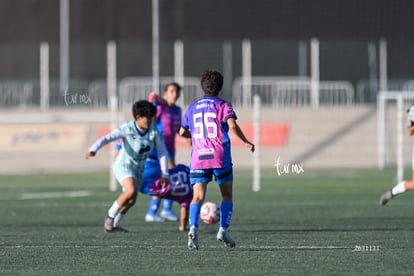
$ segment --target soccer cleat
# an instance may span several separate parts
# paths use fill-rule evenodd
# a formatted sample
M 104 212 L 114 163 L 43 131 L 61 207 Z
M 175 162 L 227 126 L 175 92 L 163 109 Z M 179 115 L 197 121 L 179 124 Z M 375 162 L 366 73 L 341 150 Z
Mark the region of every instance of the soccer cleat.
M 178 221 L 178 218 L 176 214 L 171 210 L 162 210 L 160 216 L 165 219 L 169 221 Z
M 220 227 L 220 228 L 217 234 L 217 240 L 223 242 L 225 246 L 231 248 L 236 246 L 234 245 L 236 245 L 234 241 L 228 233 L 227 231 Z
M 112 231 L 110 232 L 121 232 L 125 233 L 130 232 L 126 229 L 118 226 L 117 227 L 113 227 Z
M 107 216 L 106 220 L 105 218 L 104 227 L 105 231 L 110 232 L 112 232 L 114 228 L 113 226 L 114 218 L 113 218 L 109 216 Z
M 164 222 L 164 219 L 160 217 L 159 216 L 154 214 L 155 215 L 150 214 L 146 214 L 145 218 L 145 222 Z
M 197 228 L 193 227 L 191 227 L 188 233 L 188 249 L 191 251 L 198 250 L 199 246 L 198 239 Z
M 393 199 L 393 195 L 391 190 L 390 190 L 386 192 L 381 196 L 380 200 L 380 204 L 382 205 L 385 205 L 392 197 Z

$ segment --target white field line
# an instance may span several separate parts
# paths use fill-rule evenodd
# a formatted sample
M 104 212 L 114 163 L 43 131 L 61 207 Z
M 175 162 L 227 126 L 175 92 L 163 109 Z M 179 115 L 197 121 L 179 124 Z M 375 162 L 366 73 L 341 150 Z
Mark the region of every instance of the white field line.
M 125 249 L 149 248 L 154 249 L 178 249 L 182 248 L 186 249 L 185 243 L 183 246 L 171 245 L 172 246 L 142 245 L 143 246 L 114 245 L 110 246 L 106 245 L 10 245 L 6 246 L 0 245 L 0 249 L 37 249 L 35 248 L 42 249 L 97 249 L 102 248 Z M 351 250 L 355 249 L 355 246 L 303 246 L 257 246 L 251 245 L 245 246 L 237 246 L 236 249 L 253 250 L 339 250 Z M 221 249 L 225 246 L 221 245 L 219 246 L 201 246 L 201 248 L 212 249 Z
M 83 197 L 90 196 L 92 193 L 89 191 L 85 191 L 80 190 L 80 191 L 59 192 L 54 192 L 34 193 L 27 193 L 21 194 L 20 199 L 24 200 L 37 199 L 59 198 L 64 198 Z

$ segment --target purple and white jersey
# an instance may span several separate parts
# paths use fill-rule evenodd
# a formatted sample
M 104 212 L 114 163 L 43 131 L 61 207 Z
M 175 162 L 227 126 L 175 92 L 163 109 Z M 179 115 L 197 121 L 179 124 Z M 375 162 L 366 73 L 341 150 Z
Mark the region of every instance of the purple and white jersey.
M 157 124 L 158 128 L 163 135 L 165 144 L 167 149 L 170 154 L 175 155 L 175 139 L 179 129 L 181 125 L 181 117 L 182 115 L 181 108 L 177 106 L 171 107 L 167 105 L 157 105 Z
M 143 187 L 141 187 L 141 192 L 148 194 L 156 195 L 163 198 L 168 198 L 173 200 L 179 202 L 180 206 L 183 207 L 188 208 L 192 199 L 193 195 L 192 186 L 190 183 L 190 170 L 186 165 L 180 164 L 175 167 L 169 170 L 170 177 L 169 182 L 166 187 L 162 187 L 160 183 L 160 178 L 158 178 L 152 182 L 151 177 L 147 178 L 144 177 L 150 173 L 145 172 L 144 175 Z M 156 173 L 152 173 L 152 176 L 157 175 Z M 148 165 L 146 165 L 146 170 L 148 170 Z M 144 191 L 149 190 L 149 193 Z M 153 168 L 148 171 L 151 172 Z M 149 184 L 152 186 L 147 187 Z M 158 167 L 158 173 L 159 171 L 159 165 Z
M 190 130 L 192 138 L 191 169 L 200 169 L 221 168 L 223 157 L 225 153 L 225 146 L 229 147 L 230 139 L 228 135 L 229 128 L 227 123 L 227 119 L 232 118 L 238 119 L 232 107 L 231 103 L 217 97 L 211 96 L 204 96 L 190 105 L 183 117 L 182 128 Z

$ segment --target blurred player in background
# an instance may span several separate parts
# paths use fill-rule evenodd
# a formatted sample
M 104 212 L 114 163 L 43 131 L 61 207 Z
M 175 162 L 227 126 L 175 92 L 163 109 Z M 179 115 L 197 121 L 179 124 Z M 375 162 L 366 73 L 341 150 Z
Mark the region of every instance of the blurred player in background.
M 167 186 L 163 187 L 160 182 L 161 176 L 161 172 L 158 159 L 148 158 L 145 164 L 143 179 L 140 190 L 141 193 L 153 196 L 155 195 L 160 198 L 172 200 L 177 202 L 181 205 L 179 224 L 179 231 L 183 231 L 187 230 L 188 212 L 189 205 L 192 199 L 192 188 L 190 182 L 189 173 L 190 171 L 188 167 L 182 164 L 177 165 L 173 168 L 169 169 L 169 178 L 170 180 Z
M 181 120 L 182 112 L 180 107 L 175 104 L 180 96 L 181 90 L 182 89 L 180 85 L 174 82 L 173 82 L 166 85 L 163 94 L 163 99 L 154 93 L 150 93 L 148 100 L 157 106 L 157 110 L 156 121 L 158 129 L 163 136 L 167 148 L 168 164 L 168 168 L 171 169 L 175 167 L 175 139 L 181 125 Z M 147 222 L 161 222 L 165 219 L 172 221 L 177 221 L 178 219 L 177 215 L 173 212 L 172 207 L 173 201 L 169 199 L 163 199 L 163 208 L 159 217 L 157 214 L 161 200 L 159 196 L 153 196 L 149 204 L 148 210 L 144 220 Z M 150 156 L 156 158 L 156 152 L 153 151 Z
M 121 139 L 123 145 L 117 156 L 112 168 L 116 179 L 122 186 L 123 190 L 108 211 L 108 214 L 104 224 L 104 229 L 108 232 L 117 231 L 122 229 L 114 226 L 114 221 L 119 222 L 127 212 L 135 203 L 138 191 L 143 178 L 144 164 L 153 148 L 156 148 L 159 158 L 162 175 L 160 181 L 161 185 L 166 186 L 168 182 L 167 153 L 163 139 L 156 126 L 152 123 L 153 119 L 156 114 L 156 107 L 147 101 L 141 100 L 133 104 L 132 108 L 133 120 L 124 124 L 119 128 L 104 136 L 97 140 L 89 149 L 85 155 L 87 160 L 91 157 L 95 156 L 98 150 L 108 143 Z
M 220 226 L 217 236 L 217 240 L 222 241 L 226 247 L 234 247 L 235 243 L 227 231 L 231 221 L 233 206 L 233 166 L 231 156 L 230 139 L 228 135 L 229 130 L 236 136 L 242 140 L 250 151 L 254 152 L 255 145 L 248 141 L 236 122 L 237 117 L 230 103 L 218 97 L 223 85 L 223 77 L 220 72 L 212 70 L 207 70 L 202 73 L 201 80 L 201 86 L 205 95 L 190 105 L 183 118 L 183 122 L 180 131 L 180 135 L 188 138 L 192 137 L 192 147 L 190 171 L 190 181 L 193 186 L 193 198 L 190 205 L 188 241 L 188 250 L 198 250 L 199 245 L 198 240 L 198 226 L 201 207 L 206 195 L 207 184 L 212 181 L 212 176 L 215 175 L 215 180 L 219 186 L 222 198 L 220 209 Z
M 412 179 L 406 181 L 404 180 L 399 183 L 383 194 L 380 199 L 380 203 L 381 205 L 385 205 L 388 201 L 397 195 L 403 193 L 407 191 L 414 190 L 414 149 L 413 147 L 412 160 Z M 414 135 L 414 106 L 412 106 L 407 110 L 408 116 L 408 128 L 407 128 L 409 137 Z

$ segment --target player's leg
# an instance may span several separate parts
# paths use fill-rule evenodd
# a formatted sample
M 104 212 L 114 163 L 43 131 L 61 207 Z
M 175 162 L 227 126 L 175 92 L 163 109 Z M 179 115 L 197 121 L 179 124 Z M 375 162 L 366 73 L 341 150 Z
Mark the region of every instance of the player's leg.
M 106 231 L 110 232 L 114 230 L 113 222 L 114 224 L 114 219 L 124 206 L 132 205 L 127 208 L 125 212 L 135 203 L 135 199 L 137 194 L 137 190 L 135 184 L 135 177 L 129 176 L 122 179 L 123 191 L 114 202 L 108 211 L 108 215 L 105 221 L 104 227 Z
M 189 215 L 189 209 L 186 207 L 181 207 L 180 210 L 180 220 L 179 231 L 182 232 L 188 230 L 187 228 L 187 224 Z
M 383 205 L 387 204 L 387 202 L 395 196 L 408 190 L 414 190 L 414 148 L 413 146 L 412 161 L 412 176 L 411 181 L 402 181 L 383 194 L 380 199 L 380 204 Z
M 233 181 L 229 181 L 219 185 L 222 196 L 222 201 L 220 207 L 220 226 L 219 230 L 217 234 L 217 240 L 222 241 L 226 247 L 234 247 L 235 243 L 229 234 L 228 229 L 230 225 L 233 211 L 233 207 L 232 192 Z
M 173 200 L 164 198 L 163 201 L 163 208 L 160 214 L 161 217 L 167 220 L 172 221 L 178 221 L 178 216 L 174 213 L 172 208 L 173 202 Z M 172 154 L 169 150 L 168 153 L 168 169 L 172 169 L 176 166 L 175 163 L 175 159 L 174 154 Z
M 403 193 L 407 191 L 414 190 L 414 169 L 412 172 L 412 179 L 408 181 L 403 180 L 382 195 L 380 199 L 380 203 L 381 205 L 385 205 L 388 201 L 397 195 Z
M 145 216 L 145 222 L 161 222 L 165 220 L 157 215 L 158 210 L 160 205 L 161 199 L 160 197 L 156 196 L 151 193 L 150 188 L 154 181 L 160 177 L 160 167 L 157 157 L 149 157 L 145 163 L 144 168 L 143 179 L 140 190 L 141 192 L 149 195 L 153 195 L 150 201 L 147 212 Z
M 198 228 L 199 216 L 201 208 L 202 203 L 203 204 L 206 192 L 207 184 L 207 182 L 201 182 L 193 185 L 193 198 L 190 205 L 189 212 L 189 226 Z
M 157 215 L 158 210 L 161 202 L 161 198 L 157 196 L 152 196 L 151 200 L 148 207 L 147 213 L 145 217 L 145 221 L 148 222 L 163 222 L 164 220 L 164 219 Z
M 120 221 L 123 219 L 129 209 L 134 205 L 136 201 L 137 195 L 135 197 L 131 199 L 123 206 L 119 212 L 115 217 L 113 223 L 113 231 L 124 232 L 128 232 L 126 229 L 119 226 Z
M 219 185 L 222 197 L 222 201 L 220 207 L 220 227 L 227 228 L 230 226 L 231 219 L 233 208 L 233 200 L 232 196 L 233 190 L 233 181 L 231 180 Z
M 199 246 L 198 239 L 198 226 L 201 206 L 204 200 L 207 186 L 207 182 L 200 182 L 193 185 L 193 198 L 190 205 L 189 210 L 189 221 L 188 244 L 188 250 L 198 250 Z
M 414 169 L 412 172 L 412 179 L 409 181 L 405 181 L 405 186 L 404 184 L 405 191 L 409 191 L 414 190 Z
M 217 240 L 224 242 L 226 247 L 234 247 L 235 243 L 227 231 L 230 225 L 233 211 L 233 176 L 232 167 L 231 163 L 221 169 L 215 170 L 214 173 L 216 177 L 216 181 L 219 185 L 222 198 L 222 201 L 220 207 L 220 226 L 219 230 L 217 234 Z
M 188 244 L 188 250 L 198 250 L 199 245 L 198 242 L 198 226 L 201 206 L 205 198 L 207 185 L 212 179 L 212 172 L 211 168 L 206 170 L 190 170 L 190 182 L 193 188 L 193 197 L 189 209 L 189 221 Z
M 172 211 L 173 200 L 165 198 L 163 200 L 163 209 L 160 214 L 161 217 L 167 220 L 172 221 L 178 221 L 178 218 L 176 214 Z

